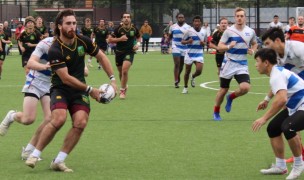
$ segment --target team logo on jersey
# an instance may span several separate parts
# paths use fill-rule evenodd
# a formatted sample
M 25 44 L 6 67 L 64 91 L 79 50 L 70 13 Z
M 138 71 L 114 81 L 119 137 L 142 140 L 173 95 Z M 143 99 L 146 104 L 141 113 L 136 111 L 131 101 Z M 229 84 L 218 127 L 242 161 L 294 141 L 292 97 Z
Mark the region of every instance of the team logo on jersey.
M 83 46 L 79 46 L 77 49 L 79 57 L 80 56 L 84 56 L 85 55 L 84 48 Z
M 62 97 L 60 96 L 56 96 L 56 99 L 62 99 Z
M 89 97 L 85 95 L 82 95 L 82 101 L 86 103 L 87 104 L 89 104 L 90 100 L 89 102 Z
M 30 40 L 35 40 L 35 39 L 34 35 L 31 35 L 30 38 Z
M 250 33 L 249 32 L 245 32 L 245 36 L 250 36 Z
M 71 60 L 71 57 L 68 55 L 66 58 L 67 61 Z
M 135 32 L 134 31 L 130 31 L 130 36 L 134 36 Z
M 102 31 L 102 34 L 105 34 L 105 31 Z

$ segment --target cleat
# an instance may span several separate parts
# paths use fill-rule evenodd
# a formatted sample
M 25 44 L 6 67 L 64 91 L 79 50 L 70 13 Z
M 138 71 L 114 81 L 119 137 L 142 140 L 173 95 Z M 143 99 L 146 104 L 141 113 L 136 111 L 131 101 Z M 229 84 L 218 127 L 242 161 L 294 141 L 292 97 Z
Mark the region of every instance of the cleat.
M 179 88 L 179 82 L 177 80 L 174 84 L 175 88 Z
M 60 171 L 69 173 L 67 172 L 73 172 L 73 170 L 67 167 L 64 162 L 54 163 L 54 159 L 51 163 L 50 168 L 55 171 Z
M 27 160 L 32 152 L 34 151 L 32 150 L 27 150 L 26 152 L 24 147 L 22 147 L 21 159 L 23 160 Z
M 30 155 L 25 162 L 26 165 L 32 168 L 33 168 L 36 166 L 36 162 L 37 163 L 39 158 L 37 157 L 32 156 Z
M 188 88 L 184 88 L 182 92 L 182 94 L 188 94 Z
M 221 121 L 222 120 L 220 116 L 220 113 L 218 112 L 214 112 L 213 115 L 213 120 L 217 121 Z
M 291 180 L 298 179 L 303 172 L 304 170 L 304 164 L 300 165 L 296 165 L 298 166 L 293 165 L 293 167 L 290 173 L 287 177 L 286 180 Z
M 191 86 L 194 87 L 195 87 L 195 78 L 194 80 L 193 75 L 191 75 Z
M 232 100 L 229 98 L 230 94 L 227 94 L 226 96 L 226 100 L 227 100 L 225 108 L 226 112 L 230 112 L 231 110 L 233 100 Z
M 6 135 L 10 125 L 14 122 L 13 119 L 12 114 L 17 112 L 13 110 L 10 110 L 7 114 L 5 118 L 3 120 L 0 125 L 0 134 L 1 136 L 5 136 Z
M 288 173 L 288 172 L 287 168 L 283 169 L 274 165 L 273 163 L 272 166 L 268 169 L 261 169 L 260 172 L 265 175 L 283 175 Z
M 120 99 L 125 99 L 126 97 L 126 89 L 120 89 L 120 97 L 119 95 Z

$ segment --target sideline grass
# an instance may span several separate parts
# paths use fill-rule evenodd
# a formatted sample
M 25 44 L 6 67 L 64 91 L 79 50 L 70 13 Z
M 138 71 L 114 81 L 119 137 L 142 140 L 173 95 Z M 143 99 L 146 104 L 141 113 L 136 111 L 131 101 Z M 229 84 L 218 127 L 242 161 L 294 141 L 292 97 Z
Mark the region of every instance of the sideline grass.
M 274 159 L 267 135 L 265 125 L 258 134 L 251 131 L 251 123 L 264 112 L 255 112 L 256 106 L 268 90 L 268 78 L 258 75 L 254 67 L 254 60 L 250 58 L 250 69 L 252 84 L 251 93 L 236 100 L 230 113 L 225 112 L 223 103 L 221 114 L 224 121 L 216 122 L 212 120 L 213 105 L 216 91 L 199 87 L 200 82 L 218 81 L 214 59 L 214 55 L 206 54 L 203 75 L 196 79 L 197 87 L 189 89 L 189 94 L 181 94 L 182 88 L 177 89 L 173 88 L 173 64 L 171 55 L 162 55 L 156 51 L 147 55 L 137 54 L 129 75 L 129 88 L 126 101 L 117 99 L 106 105 L 91 101 L 92 108 L 89 123 L 78 145 L 66 160 L 67 165 L 75 170 L 73 174 L 56 173 L 49 170 L 49 165 L 60 149 L 65 134 L 71 125 L 70 118 L 42 154 L 43 159 L 34 170 L 26 167 L 20 159 L 21 147 L 26 145 L 34 131 L 41 121 L 42 116 L 40 105 L 36 123 L 30 126 L 24 126 L 14 123 L 5 137 L 0 137 L 0 179 L 132 179 L 211 179 L 222 180 L 267 179 L 272 180 L 285 178 L 285 176 L 264 176 L 259 173 L 260 168 L 266 168 Z M 21 110 L 23 97 L 21 90 L 25 79 L 20 55 L 8 56 L 4 64 L 4 70 L 0 84 L 1 99 L 0 104 L 0 118 L 2 119 L 10 109 Z M 95 62 L 95 67 L 91 68 L 87 83 L 96 87 L 109 81 L 104 72 L 98 70 Z M 207 87 L 218 88 L 218 82 L 209 83 Z M 231 89 L 236 88 L 237 84 L 232 81 Z M 114 64 L 114 56 L 109 55 L 110 60 Z M 287 156 L 291 155 L 287 147 Z

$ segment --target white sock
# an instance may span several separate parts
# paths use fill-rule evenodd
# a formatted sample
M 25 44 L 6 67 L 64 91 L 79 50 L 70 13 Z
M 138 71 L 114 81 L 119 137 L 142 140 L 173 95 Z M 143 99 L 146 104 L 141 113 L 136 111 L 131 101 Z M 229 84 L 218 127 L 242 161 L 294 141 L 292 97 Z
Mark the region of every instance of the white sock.
M 31 155 L 32 156 L 39 158 L 40 158 L 41 154 L 41 153 L 42 152 L 37 149 L 35 149 Z
M 33 146 L 33 145 L 29 143 L 28 145 L 27 143 L 26 149 L 25 147 L 24 151 L 34 151 L 35 150 L 35 146 Z
M 54 163 L 64 162 L 64 161 L 66 158 L 68 154 L 64 152 L 60 151 L 56 158 L 55 157 Z
M 281 159 L 276 157 L 276 166 L 282 169 L 286 169 L 287 168 L 285 159 Z
M 301 166 L 303 164 L 302 155 L 298 156 L 300 157 L 294 157 L 294 165 L 297 166 Z
M 15 116 L 17 112 L 13 112 L 15 113 L 12 113 L 10 118 L 9 119 L 10 122 L 14 122 L 15 118 Z

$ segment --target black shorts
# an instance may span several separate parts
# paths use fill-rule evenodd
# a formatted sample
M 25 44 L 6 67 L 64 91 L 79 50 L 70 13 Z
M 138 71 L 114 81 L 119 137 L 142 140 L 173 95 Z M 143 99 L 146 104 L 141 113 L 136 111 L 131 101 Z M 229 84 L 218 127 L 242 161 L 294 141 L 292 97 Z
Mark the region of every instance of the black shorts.
M 100 43 L 98 44 L 97 44 L 100 49 L 103 50 L 104 53 L 107 49 L 108 45 L 107 43 Z
M 30 58 L 26 56 L 22 56 L 22 67 L 26 66 L 29 59 Z
M 216 54 L 215 56 L 217 68 L 218 66 L 220 68 L 222 64 L 224 58 L 224 54 Z
M 51 97 L 51 103 L 50 101 L 51 107 L 51 112 L 55 109 L 68 109 L 71 116 L 76 112 L 80 110 L 83 110 L 89 114 L 90 110 L 90 101 L 88 93 L 70 88 L 65 86 L 58 88 L 51 87 L 50 91 Z
M 239 84 L 243 83 L 241 82 L 246 82 L 250 84 L 250 78 L 248 74 L 240 74 L 238 75 L 234 75 L 234 77 L 238 83 Z M 220 87 L 223 88 L 228 88 L 230 87 L 230 83 L 232 79 L 230 79 L 220 78 Z
M 4 52 L 0 52 L 0 61 L 4 61 L 6 56 L 6 53 Z
M 116 64 L 116 66 L 122 66 L 124 61 L 130 61 L 132 65 L 134 57 L 134 53 L 120 53 L 116 52 L 115 58 Z

